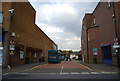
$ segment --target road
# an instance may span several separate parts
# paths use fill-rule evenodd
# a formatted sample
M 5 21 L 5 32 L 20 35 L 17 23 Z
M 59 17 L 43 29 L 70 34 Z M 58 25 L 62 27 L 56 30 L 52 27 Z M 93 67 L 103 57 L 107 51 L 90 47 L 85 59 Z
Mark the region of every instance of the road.
M 88 67 L 76 62 L 77 61 L 72 60 L 74 61 L 63 61 L 60 63 L 51 63 L 40 65 L 33 67 L 30 69 L 24 71 L 20 71 L 13 73 L 11 73 L 3 74 L 3 77 L 1 78 L 6 79 L 116 79 L 118 78 L 118 74 L 115 72 L 111 72 L 99 71 L 95 71 L 92 69 Z

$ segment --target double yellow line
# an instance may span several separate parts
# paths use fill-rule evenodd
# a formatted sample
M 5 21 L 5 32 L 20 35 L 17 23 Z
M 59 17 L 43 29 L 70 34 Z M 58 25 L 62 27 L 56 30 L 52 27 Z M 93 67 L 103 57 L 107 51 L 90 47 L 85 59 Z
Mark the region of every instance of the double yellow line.
M 82 66 L 92 71 L 94 71 L 94 70 L 82 64 L 79 64 Z
M 32 70 L 41 66 L 45 65 L 47 64 L 40 64 L 42 65 L 38 65 L 33 67 L 29 69 L 19 71 L 9 72 L 8 74 L 21 72 L 24 72 Z

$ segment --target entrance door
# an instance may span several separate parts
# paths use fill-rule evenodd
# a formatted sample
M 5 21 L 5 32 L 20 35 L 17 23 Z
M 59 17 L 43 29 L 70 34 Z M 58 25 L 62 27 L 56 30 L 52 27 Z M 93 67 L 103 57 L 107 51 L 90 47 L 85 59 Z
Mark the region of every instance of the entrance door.
M 103 46 L 102 49 L 102 61 L 104 64 L 108 64 L 112 65 L 112 58 L 111 49 L 111 45 L 107 45 L 109 46 Z

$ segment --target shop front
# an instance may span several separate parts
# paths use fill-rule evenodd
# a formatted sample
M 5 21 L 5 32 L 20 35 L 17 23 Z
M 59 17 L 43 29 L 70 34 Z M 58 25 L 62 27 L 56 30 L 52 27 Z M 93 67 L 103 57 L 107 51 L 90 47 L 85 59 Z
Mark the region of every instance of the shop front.
M 111 44 L 106 45 L 102 46 L 101 45 L 102 53 L 102 60 L 103 64 L 107 64 L 112 65 L 112 55 L 111 48 Z

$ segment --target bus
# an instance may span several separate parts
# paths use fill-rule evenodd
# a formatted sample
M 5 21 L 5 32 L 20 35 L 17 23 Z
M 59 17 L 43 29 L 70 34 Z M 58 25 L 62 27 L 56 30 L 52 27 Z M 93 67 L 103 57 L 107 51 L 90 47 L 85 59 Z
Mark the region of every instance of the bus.
M 61 53 L 57 50 L 48 50 L 48 62 L 51 63 L 57 63 L 61 62 Z

